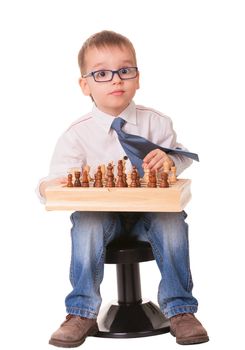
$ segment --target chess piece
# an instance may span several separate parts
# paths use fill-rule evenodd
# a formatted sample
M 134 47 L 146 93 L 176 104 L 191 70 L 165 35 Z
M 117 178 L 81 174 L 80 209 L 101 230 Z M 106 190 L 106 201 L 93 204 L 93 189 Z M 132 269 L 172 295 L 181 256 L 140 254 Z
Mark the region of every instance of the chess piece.
M 148 168 L 144 168 L 144 175 L 143 179 L 146 184 L 148 184 L 149 180 L 149 176 L 150 170 Z
M 165 188 L 169 187 L 168 178 L 168 174 L 164 172 L 161 173 L 161 178 L 159 187 L 164 188 Z
M 80 176 L 81 176 L 81 172 L 79 171 L 75 171 L 75 176 L 74 187 L 81 187 Z
M 68 174 L 67 188 L 68 187 L 73 187 L 72 176 L 72 174 Z
M 149 178 L 148 187 L 154 188 L 158 186 L 157 185 L 156 172 L 153 170 L 151 170 L 149 174 Z
M 103 187 L 102 176 L 101 166 L 98 166 L 98 169 L 95 175 L 95 178 L 94 187 Z
M 172 165 L 170 174 L 169 178 L 169 182 L 171 185 L 176 183 L 177 181 L 176 172 L 176 168 L 177 167 L 173 166 Z
M 107 176 L 106 187 L 115 187 L 115 184 L 113 171 L 113 167 L 111 163 L 109 163 L 107 167 Z
M 132 183 L 131 175 L 130 171 L 127 175 L 127 183 L 128 187 L 131 187 L 131 181 Z
M 127 178 L 127 176 L 125 172 L 123 172 L 123 177 L 124 187 L 128 187 Z
M 141 187 L 140 178 L 139 172 L 138 172 L 136 168 L 137 178 L 136 176 L 136 181 L 137 187 Z
M 163 172 L 164 172 L 168 174 L 169 174 L 170 170 L 170 166 L 171 168 L 170 163 L 168 160 L 165 160 L 163 163 Z
M 89 183 L 88 174 L 86 170 L 84 170 L 82 174 L 82 181 L 81 186 L 84 187 L 89 187 Z
M 123 165 L 122 160 L 119 160 L 118 163 L 118 172 L 117 176 L 118 176 L 117 180 L 116 187 L 125 187 L 125 183 L 123 177 Z
M 90 167 L 87 163 L 82 170 L 87 172 L 87 176 L 89 182 L 90 180 L 91 182 L 92 178 L 90 175 Z
M 122 159 L 123 169 L 124 174 L 126 171 L 126 159 L 124 158 Z
M 131 174 L 131 182 L 130 187 L 137 187 L 137 173 L 136 168 L 137 167 L 133 166 L 133 170 Z
M 105 164 L 101 164 L 102 179 L 102 182 L 104 185 L 105 181 L 105 177 L 106 171 Z

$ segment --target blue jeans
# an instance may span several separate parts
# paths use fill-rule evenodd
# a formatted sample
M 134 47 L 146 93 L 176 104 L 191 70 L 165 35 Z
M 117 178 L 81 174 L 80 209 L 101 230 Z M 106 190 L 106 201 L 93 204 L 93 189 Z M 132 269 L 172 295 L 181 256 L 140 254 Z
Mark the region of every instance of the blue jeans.
M 104 267 L 105 248 L 110 241 L 120 236 L 125 217 L 137 218 L 136 222 L 131 225 L 130 234 L 140 240 L 149 241 L 151 245 L 158 266 L 161 274 L 161 279 L 158 292 L 158 301 L 161 311 L 169 318 L 180 313 L 193 313 L 197 311 L 197 301 L 192 295 L 192 288 L 193 286 L 189 262 L 188 230 L 188 226 L 185 222 L 186 214 L 184 211 L 179 213 L 135 213 L 76 212 L 71 215 L 71 219 L 73 226 L 71 231 L 72 243 L 72 252 L 70 272 L 70 279 L 73 289 L 71 293 L 65 299 L 67 313 L 89 318 L 96 318 L 101 304 L 100 285 L 103 279 Z

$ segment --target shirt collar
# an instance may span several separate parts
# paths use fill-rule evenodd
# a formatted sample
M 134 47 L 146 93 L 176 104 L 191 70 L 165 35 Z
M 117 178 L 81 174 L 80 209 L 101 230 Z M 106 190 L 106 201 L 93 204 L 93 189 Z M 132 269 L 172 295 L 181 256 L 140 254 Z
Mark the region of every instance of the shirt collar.
M 98 109 L 96 105 L 94 104 L 92 111 L 93 116 L 103 129 L 108 133 L 109 133 L 114 117 Z M 123 119 L 128 123 L 135 125 L 137 124 L 136 113 L 136 108 L 135 104 L 132 100 L 131 103 L 116 117 L 120 117 Z

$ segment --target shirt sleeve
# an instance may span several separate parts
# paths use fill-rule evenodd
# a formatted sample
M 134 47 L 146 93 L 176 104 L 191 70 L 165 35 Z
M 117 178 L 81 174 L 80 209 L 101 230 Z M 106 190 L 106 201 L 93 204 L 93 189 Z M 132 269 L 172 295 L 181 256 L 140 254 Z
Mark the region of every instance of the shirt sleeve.
M 71 129 L 67 130 L 59 139 L 55 147 L 51 160 L 50 165 L 49 172 L 48 176 L 41 179 L 38 184 L 36 189 L 36 193 L 42 203 L 45 203 L 45 199 L 41 196 L 39 188 L 42 182 L 50 180 L 56 178 L 67 176 L 69 169 L 74 168 L 82 168 L 86 163 L 86 157 L 82 147 L 81 142 L 75 132 Z
M 51 160 L 49 172 L 49 177 L 53 178 L 58 177 L 66 176 L 70 168 L 76 167 L 81 168 L 85 164 L 86 156 L 82 146 L 81 141 L 75 132 L 71 129 L 67 130 L 59 139 L 57 143 Z

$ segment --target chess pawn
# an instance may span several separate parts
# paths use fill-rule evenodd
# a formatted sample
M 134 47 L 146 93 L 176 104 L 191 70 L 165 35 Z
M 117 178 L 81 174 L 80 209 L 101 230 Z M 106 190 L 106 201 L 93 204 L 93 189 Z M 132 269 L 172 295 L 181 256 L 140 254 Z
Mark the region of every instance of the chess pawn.
M 135 166 L 133 166 L 133 170 L 131 174 L 131 182 L 130 187 L 137 187 L 137 174 Z
M 81 176 L 81 172 L 79 171 L 75 171 L 75 176 L 74 187 L 81 187 L 80 176 Z
M 176 172 L 176 168 L 177 167 L 173 166 L 172 165 L 170 174 L 169 179 L 169 183 L 171 184 L 175 184 L 177 181 Z
M 67 176 L 68 179 L 67 183 L 67 187 L 73 187 L 72 178 L 72 174 L 68 174 L 68 178 Z
M 164 172 L 162 172 L 161 175 L 161 179 L 159 187 L 164 188 L 165 188 L 169 187 L 168 178 L 168 174 Z
M 150 170 L 149 178 L 148 187 L 154 188 L 158 186 L 157 185 L 156 173 L 153 169 L 151 172 Z

